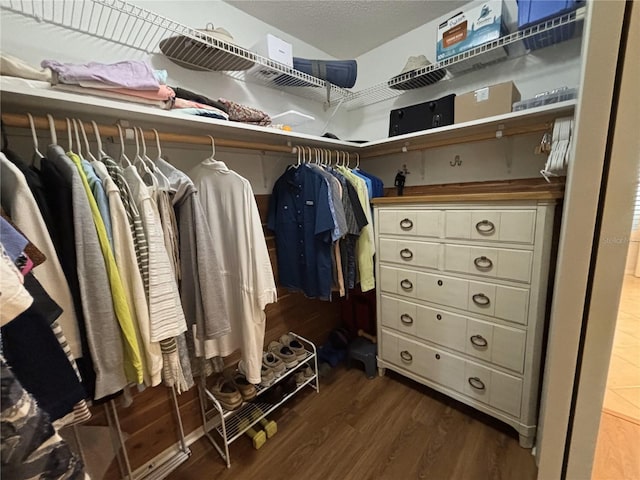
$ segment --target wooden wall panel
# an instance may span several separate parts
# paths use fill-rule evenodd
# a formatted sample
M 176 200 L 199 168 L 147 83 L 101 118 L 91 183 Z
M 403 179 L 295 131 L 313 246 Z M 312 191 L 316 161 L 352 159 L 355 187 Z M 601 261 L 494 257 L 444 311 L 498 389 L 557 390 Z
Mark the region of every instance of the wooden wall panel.
M 125 442 L 131 465 L 134 470 L 152 459 L 178 441 L 178 428 L 173 414 L 170 390 L 162 386 L 158 386 L 134 394 L 133 403 L 128 407 L 118 406 L 118 413 L 122 430 L 128 438 Z M 265 336 L 265 347 L 271 340 L 276 340 L 284 333 L 293 331 L 319 344 L 325 341 L 330 330 L 340 323 L 340 301 L 327 302 L 305 298 L 302 294 L 289 292 L 285 289 L 278 287 L 278 302 L 270 305 L 266 308 L 267 322 Z M 199 403 L 196 386 L 179 396 L 180 413 L 186 435 L 194 431 L 201 426 Z M 269 195 L 257 195 L 256 200 L 265 231 L 265 236 L 276 280 L 277 274 L 275 243 L 274 234 L 265 228 Z M 93 406 L 94 417 L 88 425 L 107 425 L 103 406 Z M 104 478 L 109 480 L 119 478 L 120 474 L 117 462 L 113 460 Z M 224 360 L 228 364 L 232 364 L 240 357 L 237 352 Z

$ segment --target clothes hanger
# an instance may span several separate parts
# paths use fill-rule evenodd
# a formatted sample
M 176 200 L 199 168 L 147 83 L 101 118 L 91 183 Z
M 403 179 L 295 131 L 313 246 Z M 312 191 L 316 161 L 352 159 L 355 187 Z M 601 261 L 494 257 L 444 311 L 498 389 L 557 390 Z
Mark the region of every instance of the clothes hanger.
M 359 170 L 360 160 L 360 158 L 359 153 L 355 152 L 356 158 L 356 166 L 354 170 Z
M 40 161 L 39 160 L 43 158 L 43 156 L 40 152 L 38 146 L 38 141 L 35 128 L 35 124 L 32 115 L 29 113 L 27 113 L 30 125 L 34 147 L 33 161 L 33 165 L 39 168 L 39 165 L 36 165 L 36 160 Z
M 134 136 L 136 147 L 136 153 L 134 158 L 133 165 L 137 168 L 138 172 L 143 180 L 146 178 L 147 180 L 151 181 L 151 186 L 157 186 L 157 182 L 154 175 L 149 169 L 145 163 L 140 153 L 140 146 L 138 136 L 138 127 L 133 127 L 134 132 Z M 144 182 L 148 184 L 148 181 Z
M 78 121 L 80 129 L 80 130 L 84 140 L 87 153 L 90 162 L 95 162 L 97 161 L 96 157 L 92 154 L 90 150 L 90 146 L 83 123 L 79 119 Z
M 73 152 L 73 145 L 72 130 L 71 123 L 70 119 L 67 117 L 65 118 L 67 125 L 68 145 L 67 153 L 68 152 Z
M 102 142 L 98 128 L 98 127 L 95 121 L 91 121 L 91 122 L 96 139 L 98 148 L 98 153 L 101 157 L 105 157 L 109 156 L 104 152 L 102 145 Z
M 153 133 L 154 132 L 157 150 L 158 150 L 157 158 L 159 159 L 162 158 L 162 153 L 160 143 L 159 135 L 157 130 L 156 129 L 152 129 Z
M 76 140 L 77 148 L 77 153 L 78 155 L 82 160 L 83 156 L 82 149 L 82 145 L 80 141 L 79 133 L 77 123 L 77 121 L 74 117 L 72 120 Z
M 128 158 L 125 153 L 125 150 L 123 134 L 121 126 L 118 124 L 116 124 L 117 128 L 118 128 L 121 146 L 121 151 L 119 161 L 119 162 L 122 167 L 122 161 L 125 160 L 126 164 L 127 168 L 132 166 L 131 162 Z
M 157 182 L 159 187 L 163 190 L 167 190 L 167 191 L 171 189 L 171 184 L 167 177 L 159 170 L 151 158 L 147 154 L 146 142 L 144 137 L 144 133 L 141 127 L 138 127 L 142 144 L 142 159 L 145 164 L 151 172 Z
M 57 136 L 55 128 L 55 123 L 53 118 L 51 114 L 46 114 L 47 119 L 48 121 L 51 138 L 51 141 L 53 145 L 57 145 Z

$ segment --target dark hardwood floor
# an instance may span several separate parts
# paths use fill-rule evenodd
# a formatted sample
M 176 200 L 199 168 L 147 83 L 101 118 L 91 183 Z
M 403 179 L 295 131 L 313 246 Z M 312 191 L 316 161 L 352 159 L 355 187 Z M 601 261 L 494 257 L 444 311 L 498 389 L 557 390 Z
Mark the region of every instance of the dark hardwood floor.
M 240 438 L 230 446 L 231 468 L 227 469 L 222 459 L 205 438 L 192 445 L 192 457 L 167 478 L 174 480 L 218 479 L 323 480 L 407 479 L 464 480 L 479 479 L 527 480 L 536 478 L 537 470 L 530 450 L 520 448 L 516 432 L 502 423 L 416 383 L 388 371 L 386 376 L 368 380 L 362 371 L 356 368 L 349 370 L 340 367 L 333 370 L 330 377 L 321 381 L 319 395 L 311 389 L 302 391 L 271 416 L 278 424 L 278 433 L 259 450 L 254 450 L 248 437 Z

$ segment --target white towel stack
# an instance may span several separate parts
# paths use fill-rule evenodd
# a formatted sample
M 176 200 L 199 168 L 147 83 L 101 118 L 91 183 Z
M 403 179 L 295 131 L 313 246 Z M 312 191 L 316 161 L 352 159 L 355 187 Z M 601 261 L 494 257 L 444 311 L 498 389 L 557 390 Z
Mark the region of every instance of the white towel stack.
M 572 117 L 559 118 L 555 120 L 552 137 L 551 150 L 544 169 L 540 172 L 544 178 L 548 181 L 550 176 L 557 176 L 566 171 L 569 159 L 569 155 L 571 143 L 571 137 L 574 126 L 574 121 Z

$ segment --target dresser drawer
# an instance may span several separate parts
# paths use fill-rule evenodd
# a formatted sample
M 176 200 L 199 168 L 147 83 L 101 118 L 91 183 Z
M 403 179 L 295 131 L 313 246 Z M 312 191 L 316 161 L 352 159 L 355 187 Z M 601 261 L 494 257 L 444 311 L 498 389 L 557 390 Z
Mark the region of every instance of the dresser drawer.
M 384 330 L 382 330 L 382 356 L 383 360 L 403 368 L 415 374 L 444 386 L 463 392 L 463 383 L 465 372 L 465 361 L 460 358 L 418 342 L 398 336 Z
M 466 309 L 471 312 L 491 316 L 524 325 L 527 325 L 529 291 L 527 288 L 510 287 L 501 285 L 497 285 L 486 282 L 478 282 L 468 281 L 468 300 Z
M 388 262 L 435 269 L 438 269 L 439 263 L 439 259 L 441 255 L 442 245 L 437 243 L 421 242 L 390 239 L 385 239 L 379 240 L 379 258 L 381 262 Z
M 382 295 L 380 309 L 382 325 L 403 333 L 436 343 L 461 352 L 465 352 L 466 342 L 467 321 L 466 317 L 400 300 L 395 299 Z
M 444 270 L 454 272 L 459 272 L 493 278 L 498 278 L 529 283 L 531 278 L 533 251 L 519 250 L 446 244 L 444 248 Z
M 443 221 L 443 212 L 439 210 L 412 210 L 406 211 L 388 210 L 384 209 L 379 211 L 378 224 L 379 234 L 392 234 L 412 236 L 432 237 L 437 238 L 441 236 Z
M 521 409 L 522 387 L 522 379 L 508 375 L 472 362 L 465 361 L 464 384 L 464 388 L 463 393 L 468 396 L 514 416 L 519 418 Z
M 466 328 L 465 345 L 464 352 L 471 356 L 478 358 L 490 363 L 521 373 L 523 372 L 526 341 L 526 333 L 522 330 L 473 319 L 467 317 Z
M 410 297 L 415 298 L 417 294 L 417 274 L 418 273 L 385 266 L 380 266 L 380 277 L 379 281 L 380 287 L 383 292 L 394 293 Z
M 453 239 L 481 240 L 507 242 L 532 244 L 534 239 L 535 222 L 536 210 L 450 210 L 445 212 L 445 237 Z
M 526 333 L 521 330 L 478 320 L 406 301 L 395 299 L 382 295 L 380 306 L 381 322 L 383 326 L 457 351 L 483 360 L 522 374 L 524 362 Z
M 380 285 L 383 292 L 396 294 L 442 305 L 461 309 L 518 323 L 523 325 L 527 323 L 529 290 L 525 288 L 511 287 L 484 282 L 477 282 L 436 274 L 420 273 L 387 266 L 380 266 Z

